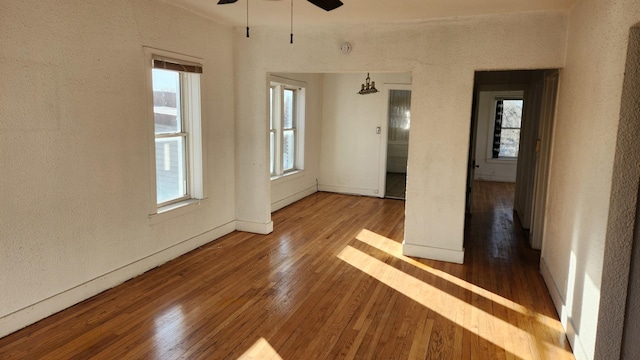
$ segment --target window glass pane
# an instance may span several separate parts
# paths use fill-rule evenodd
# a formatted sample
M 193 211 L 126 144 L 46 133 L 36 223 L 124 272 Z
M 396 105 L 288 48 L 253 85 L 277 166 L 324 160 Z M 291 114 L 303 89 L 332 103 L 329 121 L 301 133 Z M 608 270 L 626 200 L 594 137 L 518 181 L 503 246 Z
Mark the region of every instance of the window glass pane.
M 154 108 L 154 121 L 156 134 L 176 133 L 182 132 L 181 112 L 180 110 L 181 106 L 180 101 L 181 97 L 180 90 L 180 72 L 158 69 L 152 69 L 153 94 Z
M 285 171 L 293 169 L 295 165 L 295 130 L 284 130 L 283 133 L 283 170 Z
M 403 90 L 392 89 L 389 93 L 388 136 L 388 141 L 408 141 L 409 137 L 411 104 L 411 90 Z
M 283 123 L 283 129 L 289 129 L 294 127 L 294 90 L 284 89 L 284 99 L 283 118 L 284 116 Z
M 500 148 L 499 157 L 517 157 L 518 155 L 519 147 L 520 129 L 502 129 L 501 133 L 500 142 Z
M 503 109 L 502 128 L 521 128 L 521 121 L 523 102 L 522 100 L 503 100 Z
M 274 101 L 273 97 L 274 89 L 272 86 L 270 89 L 270 113 L 270 129 L 273 130 L 274 128 L 274 111 L 275 109 L 274 104 L 273 100 Z
M 272 132 L 270 132 L 270 173 L 273 174 L 275 173 L 275 134 L 272 130 Z
M 187 196 L 186 181 L 186 174 L 185 147 L 186 143 L 185 138 L 181 136 L 175 137 L 157 138 L 155 142 L 156 164 L 156 175 L 157 203 L 162 203 Z

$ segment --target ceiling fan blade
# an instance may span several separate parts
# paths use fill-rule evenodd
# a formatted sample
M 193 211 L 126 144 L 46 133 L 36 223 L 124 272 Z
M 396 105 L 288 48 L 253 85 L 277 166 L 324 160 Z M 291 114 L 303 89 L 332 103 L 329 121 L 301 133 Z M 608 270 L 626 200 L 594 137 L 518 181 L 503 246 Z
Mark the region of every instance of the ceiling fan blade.
M 237 2 L 237 0 L 219 0 L 217 4 L 219 5 L 224 4 L 229 4 Z
M 338 0 L 307 0 L 311 3 L 327 11 L 330 11 L 335 9 L 343 5 L 342 1 Z

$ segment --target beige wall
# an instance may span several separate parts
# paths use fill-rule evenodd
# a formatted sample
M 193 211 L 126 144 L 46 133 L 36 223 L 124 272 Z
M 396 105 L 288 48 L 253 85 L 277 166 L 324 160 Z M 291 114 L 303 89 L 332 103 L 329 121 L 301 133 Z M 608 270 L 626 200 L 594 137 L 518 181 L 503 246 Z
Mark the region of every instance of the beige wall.
M 410 73 L 370 73 L 371 79 L 376 82 L 378 93 L 366 95 L 357 94 L 366 77 L 366 71 L 352 74 L 325 74 L 322 138 L 322 149 L 320 161 L 321 169 L 319 181 L 321 190 L 326 191 L 373 196 L 383 196 L 380 180 L 381 172 L 387 172 L 381 168 L 380 156 L 386 151 L 386 131 L 382 131 L 387 121 L 387 98 L 384 94 L 386 84 L 411 84 L 411 77 Z M 381 127 L 381 134 L 376 133 L 376 127 Z
M 613 352 L 619 347 L 620 333 L 615 331 L 597 333 L 599 327 L 611 319 L 598 323 L 600 302 L 621 295 L 613 291 L 601 292 L 608 282 L 617 282 L 611 289 L 626 289 L 626 282 L 603 276 L 603 268 L 609 264 L 605 254 L 605 242 L 610 209 L 613 169 L 629 28 L 640 19 L 640 3 L 636 1 L 600 1 L 582 0 L 570 12 L 566 66 L 562 71 L 552 154 L 548 200 L 541 267 L 551 293 L 573 345 L 577 358 L 593 358 L 596 351 L 596 336 L 601 344 L 602 358 L 617 358 Z M 618 318 L 609 329 L 622 329 Z M 612 249 L 618 253 L 624 249 Z M 635 197 L 636 193 L 626 194 Z
M 454 261 L 462 261 L 465 186 L 469 129 L 474 70 L 529 68 L 558 68 L 564 64 L 566 32 L 566 13 L 539 13 L 454 19 L 416 24 L 340 26 L 304 29 L 296 33 L 294 44 L 289 44 L 281 34 L 284 28 L 262 27 L 253 28 L 251 40 L 244 39 L 241 29 L 236 29 L 237 88 L 242 97 L 238 99 L 237 214 L 240 219 L 266 225 L 270 221 L 268 201 L 263 200 L 270 190 L 267 173 L 268 158 L 266 126 L 262 120 L 266 111 L 265 91 L 257 79 L 263 79 L 267 71 L 312 72 L 412 72 L 412 124 L 409 154 L 406 213 L 405 250 L 408 254 Z M 343 55 L 338 49 L 343 40 L 351 42 L 354 48 L 349 55 Z
M 84 299 L 234 229 L 234 112 L 232 48 L 231 30 L 162 2 L 142 1 L 2 1 L 0 18 L 0 161 L 0 336 Z M 144 59 L 143 45 L 201 58 L 205 69 L 202 78 L 203 121 L 206 125 L 208 182 L 205 187 L 209 198 L 186 215 L 153 224 L 149 221 L 150 175 L 148 117 L 146 72 L 150 70 Z

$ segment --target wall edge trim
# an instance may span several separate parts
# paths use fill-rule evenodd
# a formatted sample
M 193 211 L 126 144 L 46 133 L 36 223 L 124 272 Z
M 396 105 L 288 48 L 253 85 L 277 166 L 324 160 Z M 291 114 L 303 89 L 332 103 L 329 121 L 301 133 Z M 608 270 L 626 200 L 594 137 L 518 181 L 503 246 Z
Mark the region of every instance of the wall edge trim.
M 384 197 L 384 194 L 380 194 L 378 189 L 368 189 L 348 187 L 331 185 L 322 185 L 322 184 L 318 186 L 318 190 L 322 192 L 327 192 L 343 194 L 350 195 L 357 195 L 375 197 Z
M 265 235 L 270 234 L 273 230 L 273 220 L 266 223 L 260 223 L 248 221 L 236 220 L 235 230 L 239 231 L 252 233 Z
M 586 359 L 584 360 L 591 359 L 587 354 L 585 347 L 581 339 L 571 318 L 569 317 L 566 305 L 547 265 L 545 259 L 541 256 L 540 263 L 540 271 L 546 285 L 555 307 L 566 336 L 569 341 L 575 357 L 579 360 Z
M 296 193 L 288 196 L 282 199 L 271 204 L 271 211 L 272 213 L 294 203 L 316 192 L 317 192 L 317 187 L 314 185 Z
M 402 255 L 422 258 L 449 262 L 461 264 L 464 262 L 464 248 L 461 250 L 446 249 L 412 244 L 407 243 L 403 240 L 402 247 Z
M 6 315 L 0 318 L 0 338 L 17 331 L 101 293 L 119 285 L 126 281 L 189 252 L 234 231 L 236 222 L 232 221 L 186 240 L 178 243 L 99 276 L 95 278 Z

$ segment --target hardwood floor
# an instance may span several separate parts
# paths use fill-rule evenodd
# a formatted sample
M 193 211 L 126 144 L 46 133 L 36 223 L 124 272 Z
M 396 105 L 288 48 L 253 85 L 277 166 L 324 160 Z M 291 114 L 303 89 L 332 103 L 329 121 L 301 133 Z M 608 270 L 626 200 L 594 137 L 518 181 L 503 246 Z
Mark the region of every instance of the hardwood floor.
M 403 236 L 404 201 L 321 193 L 315 194 L 273 214 L 276 229 L 268 236 L 235 232 L 114 288 L 0 340 L 0 359 L 48 358 L 55 359 L 169 359 L 184 358 L 207 359 L 516 359 L 560 359 L 573 357 L 538 269 L 539 252 L 529 249 L 519 228 L 514 228 L 509 200 L 513 195 L 512 185 L 477 183 L 476 211 L 466 225 L 465 264 L 461 265 L 405 257 L 400 254 Z
M 387 173 L 385 180 L 385 198 L 398 199 L 405 200 L 406 190 L 406 173 Z

